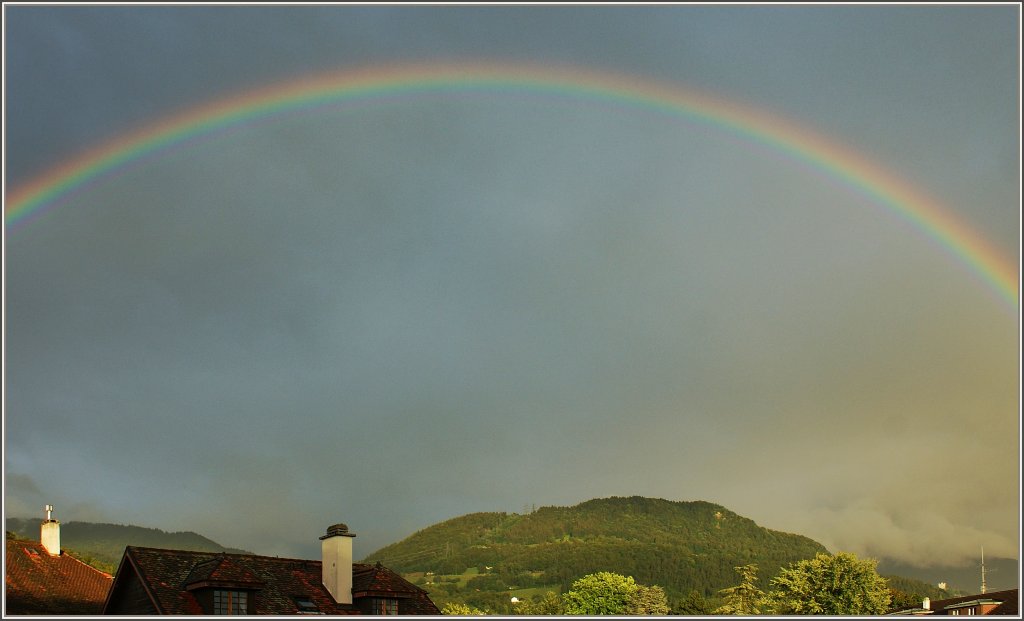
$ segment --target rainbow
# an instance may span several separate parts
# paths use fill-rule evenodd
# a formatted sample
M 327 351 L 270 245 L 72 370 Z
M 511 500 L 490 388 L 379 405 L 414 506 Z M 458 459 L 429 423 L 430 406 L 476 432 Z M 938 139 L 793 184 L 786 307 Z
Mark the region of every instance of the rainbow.
M 380 67 L 315 75 L 237 95 L 187 110 L 112 140 L 54 168 L 5 196 L 5 224 L 9 230 L 37 215 L 68 201 L 75 191 L 119 171 L 139 159 L 205 135 L 298 110 L 427 92 L 538 92 L 648 110 L 712 126 L 784 154 L 852 188 L 920 231 L 965 265 L 1016 312 L 1018 304 L 1018 273 L 1016 265 L 933 198 L 856 152 L 775 115 L 693 90 L 623 75 L 589 71 L 574 67 L 557 68 L 521 65 L 483 64 L 435 64 Z

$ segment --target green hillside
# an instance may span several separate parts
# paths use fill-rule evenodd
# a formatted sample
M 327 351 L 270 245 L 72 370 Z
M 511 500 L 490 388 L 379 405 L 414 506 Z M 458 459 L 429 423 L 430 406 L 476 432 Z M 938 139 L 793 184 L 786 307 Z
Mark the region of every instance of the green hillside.
M 405 540 L 383 548 L 368 556 L 366 561 L 380 561 L 426 586 L 437 600 L 488 603 L 499 593 L 506 602 L 510 591 L 528 596 L 546 590 L 565 591 L 573 581 L 590 572 L 609 571 L 632 576 L 641 584 L 663 586 L 671 601 L 684 599 L 694 590 L 704 598 L 716 598 L 720 589 L 736 584 L 735 566 L 757 563 L 763 585 L 785 565 L 827 551 L 822 545 L 806 537 L 767 529 L 721 506 L 707 502 L 677 502 L 639 497 L 590 500 L 574 507 L 542 507 L 528 514 L 476 513 L 455 518 L 417 532 Z
M 76 557 L 104 571 L 113 573 L 121 559 L 126 545 L 184 550 L 243 553 L 249 552 L 225 547 L 207 538 L 192 532 L 168 532 L 158 529 L 135 526 L 71 521 L 60 524 L 61 548 L 69 550 Z M 6 529 L 24 539 L 38 540 L 40 535 L 40 520 L 28 518 L 7 518 Z
M 906 608 L 920 605 L 925 596 L 933 600 L 947 599 L 971 593 L 952 588 L 941 589 L 935 584 L 931 584 L 916 578 L 879 572 L 887 579 L 890 588 L 893 592 L 892 609 Z

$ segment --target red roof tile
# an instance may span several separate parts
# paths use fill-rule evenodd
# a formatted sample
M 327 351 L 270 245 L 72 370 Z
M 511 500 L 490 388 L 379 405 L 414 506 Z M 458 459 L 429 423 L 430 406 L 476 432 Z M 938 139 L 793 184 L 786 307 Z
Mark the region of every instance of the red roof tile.
M 100 613 L 105 599 L 112 582 L 112 577 L 64 553 L 52 557 L 38 542 L 14 539 L 7 539 L 5 568 L 6 614 L 96 615 Z
M 185 581 L 186 587 L 195 587 L 208 584 L 231 585 L 248 585 L 254 588 L 258 588 L 264 584 L 257 576 L 233 559 L 225 554 L 219 554 L 215 558 L 196 564 Z
M 374 565 L 364 564 L 353 564 L 353 584 L 352 589 L 354 598 L 365 597 L 390 597 L 399 599 L 399 613 L 403 615 L 436 615 L 441 613 L 429 598 L 424 590 L 408 581 L 395 572 L 378 563 Z
M 379 564 L 353 564 L 353 593 L 407 594 L 412 595 L 422 589 L 409 582 L 396 573 Z

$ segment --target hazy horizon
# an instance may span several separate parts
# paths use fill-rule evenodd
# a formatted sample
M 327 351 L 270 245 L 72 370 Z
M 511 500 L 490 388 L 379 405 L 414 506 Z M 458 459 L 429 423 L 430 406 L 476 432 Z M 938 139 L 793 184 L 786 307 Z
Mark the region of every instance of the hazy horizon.
M 878 572 L 884 576 L 894 575 L 921 580 L 929 584 L 948 583 L 951 589 L 960 589 L 970 593 L 975 587 L 975 581 L 980 582 L 980 557 L 983 550 L 979 550 L 979 557 L 958 564 L 922 566 L 918 564 L 898 562 L 890 558 L 882 559 L 878 565 Z M 1018 584 L 1019 567 L 1016 558 L 995 557 L 988 555 L 984 557 L 987 567 L 987 583 L 989 592 L 1006 589 L 1015 588 Z M 354 558 L 358 562 L 391 544 L 399 543 L 407 537 L 403 537 Z M 508 513 L 526 515 L 544 508 L 537 506 L 529 505 Z M 311 551 L 303 558 L 319 559 L 317 551 Z M 167 531 L 156 526 L 148 525 L 130 524 L 134 526 Z M 12 518 L 29 520 L 40 519 L 29 516 L 6 516 Z M 192 532 L 205 537 L 204 533 L 186 530 L 177 532 Z M 442 525 L 442 521 L 424 528 Z M 408 533 L 409 538 L 417 533 Z M 834 553 L 842 550 L 829 550 Z M 567 505 L 555 505 L 563 508 Z M 218 540 L 213 542 L 222 545 Z
M 802 534 L 836 550 L 926 566 L 962 563 L 978 554 L 1020 558 L 1020 305 L 1006 302 L 964 257 L 864 189 L 746 133 L 579 90 L 548 93 L 510 87 L 459 91 L 427 90 L 310 108 L 207 135 L 135 160 L 5 232 L 4 516 L 33 517 L 53 503 L 58 520 L 130 523 L 169 531 L 192 530 L 226 545 L 263 554 L 314 558 L 327 525 L 348 523 L 359 558 L 429 525 L 464 514 L 632 495 L 718 503 L 768 528 Z M 529 65 L 647 80 L 681 92 L 705 92 L 826 138 L 937 201 L 1001 261 L 1020 267 L 1019 5 L 614 6 L 38 6 L 5 4 L 5 197 L 92 148 L 217 100 L 332 71 L 365 71 L 413 63 Z

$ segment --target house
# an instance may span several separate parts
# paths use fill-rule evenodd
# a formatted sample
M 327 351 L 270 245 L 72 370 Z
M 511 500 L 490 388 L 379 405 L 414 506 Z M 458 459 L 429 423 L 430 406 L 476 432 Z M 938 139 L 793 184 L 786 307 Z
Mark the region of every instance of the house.
M 345 524 L 335 524 L 321 538 L 321 560 L 304 560 L 253 555 L 173 550 L 128 546 L 125 550 L 107 599 L 102 609 L 103 614 L 154 615 L 264 614 L 270 615 L 326 614 L 439 615 L 439 611 L 426 592 L 380 564 L 361 564 L 352 562 L 352 537 Z
M 990 592 L 947 599 L 931 601 L 926 597 L 923 601 L 921 607 L 897 611 L 889 614 L 902 616 L 943 615 L 964 616 L 987 615 L 1005 615 L 1020 616 L 1018 597 L 1018 589 L 1011 589 L 1002 591 Z
M 8 538 L 5 543 L 5 597 L 4 615 L 96 615 L 100 613 L 113 580 L 112 576 L 88 565 L 61 550 L 60 545 L 60 522 L 51 518 L 52 507 L 47 505 L 47 518 L 41 524 L 39 541 Z

